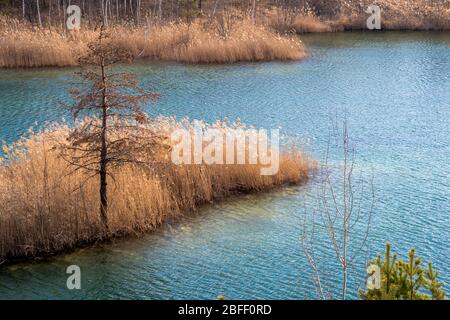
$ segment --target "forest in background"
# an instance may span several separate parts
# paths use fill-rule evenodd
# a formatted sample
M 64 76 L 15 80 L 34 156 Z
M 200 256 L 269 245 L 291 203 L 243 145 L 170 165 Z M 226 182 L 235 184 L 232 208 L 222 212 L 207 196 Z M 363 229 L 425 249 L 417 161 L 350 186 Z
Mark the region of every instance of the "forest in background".
M 254 19 L 268 16 L 270 12 L 276 11 L 280 17 L 276 17 L 287 22 L 295 20 L 297 16 L 312 17 L 322 21 L 334 21 L 335 27 L 340 24 L 346 29 L 350 27 L 363 27 L 347 21 L 347 26 L 343 20 L 354 20 L 356 15 L 367 17 L 366 10 L 369 5 L 374 4 L 378 5 L 382 8 L 386 29 L 448 29 L 450 21 L 450 0 L 435 0 L 431 1 L 423 0 L 381 0 L 377 1 L 369 0 L 228 0 L 81 0 L 0 0 L 0 9 L 3 13 L 21 17 L 31 23 L 41 25 L 63 25 L 66 17 L 65 8 L 70 5 L 78 5 L 81 9 L 83 17 L 86 21 L 102 21 L 106 23 L 113 21 L 131 21 L 137 24 L 152 21 L 191 21 L 199 17 L 215 17 L 233 9 Z
M 78 5 L 82 10 L 83 16 L 93 20 L 103 17 L 107 19 L 133 20 L 139 22 L 143 18 L 150 17 L 169 20 L 184 19 L 190 19 L 201 14 L 212 15 L 226 8 L 234 8 L 251 13 L 266 8 L 274 6 L 285 9 L 296 10 L 303 10 L 307 8 L 316 14 L 322 16 L 331 16 L 337 14 L 340 1 L 310 0 L 279 0 L 271 1 L 249 0 L 95 0 L 91 1 L 85 0 L 0 0 L 0 7 L 4 12 L 22 16 L 30 22 L 34 23 L 45 22 L 50 24 L 58 21 L 63 21 L 65 13 L 63 9 L 70 5 Z

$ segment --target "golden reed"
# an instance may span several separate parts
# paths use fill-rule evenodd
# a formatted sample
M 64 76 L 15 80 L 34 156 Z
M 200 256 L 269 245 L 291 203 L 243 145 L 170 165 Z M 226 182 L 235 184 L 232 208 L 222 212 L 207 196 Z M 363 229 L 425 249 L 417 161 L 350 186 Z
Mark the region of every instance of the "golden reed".
M 328 13 L 318 16 L 313 8 L 307 5 L 301 8 L 284 10 L 264 2 L 259 5 L 259 10 L 254 19 L 244 12 L 238 12 L 226 23 L 220 23 L 219 19 L 211 20 L 199 17 L 190 23 L 180 22 L 152 22 L 140 27 L 124 24 L 114 24 L 110 26 L 116 44 L 133 52 L 135 57 L 155 61 L 172 61 L 186 63 L 225 63 L 280 60 L 301 60 L 306 54 L 301 40 L 291 35 L 293 33 L 303 33 L 332 32 L 350 30 L 365 30 L 368 15 L 365 11 L 368 6 L 374 4 L 372 0 L 345 0 L 341 1 L 319 1 L 321 10 Z M 0 14 L 0 68 L 51 67 L 77 66 L 78 58 L 85 53 L 87 44 L 97 35 L 93 28 L 87 26 L 76 32 L 69 32 L 56 27 L 38 28 L 20 20 Z M 381 0 L 376 2 L 382 10 L 382 30 L 430 30 L 450 31 L 450 2 L 443 0 L 430 1 L 424 0 Z
M 254 24 L 248 19 L 238 19 L 226 32 L 214 23 L 207 23 L 199 19 L 191 23 L 169 23 L 139 27 L 120 25 L 110 26 L 114 44 L 131 51 L 135 57 L 153 61 L 172 61 L 186 63 L 225 63 L 278 60 L 298 60 L 306 55 L 301 41 L 295 37 L 277 34 L 266 27 Z M 0 15 L 0 68 L 66 66 L 77 66 L 79 56 L 84 55 L 87 49 L 87 44 L 96 37 L 97 32 L 90 28 L 83 28 L 79 31 L 62 31 L 57 28 L 39 28 L 27 25 L 15 19 Z
M 366 22 L 369 15 L 366 11 L 369 5 L 377 4 L 381 9 L 381 26 L 383 30 L 411 30 L 434 31 L 446 31 L 450 30 L 450 2 L 445 0 L 381 0 L 377 1 L 369 0 L 352 0 L 330 1 L 320 0 L 320 9 L 328 14 L 318 16 L 311 7 L 306 6 L 300 9 L 294 10 L 282 10 L 278 7 L 267 8 L 263 15 L 266 17 L 268 25 L 279 32 L 313 33 L 322 32 L 334 32 L 350 30 L 367 30 Z
M 162 147 L 154 155 L 161 163 L 150 170 L 130 164 L 114 170 L 113 177 L 108 182 L 110 205 L 108 216 L 108 231 L 103 226 L 99 212 L 99 186 L 97 177 L 86 181 L 86 174 L 78 171 L 69 175 L 74 169 L 59 156 L 58 146 L 67 142 L 69 127 L 62 125 L 57 125 L 39 133 L 32 133 L 15 143 L 3 147 L 3 157 L 0 163 L 0 260 L 11 260 L 51 254 L 74 248 L 80 245 L 114 237 L 145 232 L 154 229 L 169 217 L 193 211 L 201 204 L 209 203 L 234 194 L 268 190 L 287 184 L 298 184 L 306 181 L 315 164 L 294 147 L 281 152 L 278 174 L 271 176 L 260 176 L 260 165 L 241 164 L 231 165 L 175 165 L 171 162 L 169 149 Z M 160 118 L 152 121 L 152 127 L 167 136 L 182 124 L 170 118 Z

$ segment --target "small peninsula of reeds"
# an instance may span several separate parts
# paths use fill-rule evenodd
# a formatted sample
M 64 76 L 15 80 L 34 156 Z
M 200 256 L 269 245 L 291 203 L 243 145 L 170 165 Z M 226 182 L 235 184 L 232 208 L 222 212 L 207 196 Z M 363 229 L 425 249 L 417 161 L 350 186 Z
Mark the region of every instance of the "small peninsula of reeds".
M 104 227 L 99 214 L 99 179 L 87 179 L 86 175 L 76 170 L 60 156 L 59 146 L 66 143 L 70 128 L 65 125 L 56 125 L 38 133 L 30 133 L 19 141 L 8 146 L 3 146 L 3 155 L 0 165 L 0 261 L 32 257 L 57 253 L 89 243 L 114 237 L 145 232 L 154 229 L 168 218 L 193 211 L 200 205 L 217 201 L 225 197 L 238 194 L 265 191 L 287 184 L 299 184 L 305 182 L 314 164 L 297 149 L 289 148 L 281 153 L 278 174 L 270 176 L 261 176 L 260 165 L 245 164 L 227 165 L 176 165 L 172 163 L 168 147 L 155 147 L 152 155 L 159 163 L 148 170 L 132 164 L 112 170 L 113 176 L 108 178 L 110 206 L 109 210 L 108 229 Z M 170 118 L 157 118 L 147 125 L 154 131 L 167 136 L 182 124 Z M 142 139 L 150 138 L 143 134 Z
M 281 60 L 297 60 L 304 57 L 305 53 L 303 45 L 297 37 L 278 34 L 269 28 L 261 25 L 255 25 L 248 19 L 244 18 L 232 22 L 234 26 L 218 27 L 216 23 L 203 21 L 199 19 L 189 23 L 185 22 L 172 22 L 138 26 L 127 24 L 113 24 L 109 26 L 110 34 L 115 45 L 132 52 L 135 58 L 150 61 L 170 61 L 184 63 L 222 63 L 251 62 Z M 87 50 L 87 46 L 96 36 L 95 28 L 85 27 L 78 31 L 69 31 L 56 27 L 39 28 L 15 19 L 5 17 L 0 14 L 0 68 L 66 67 L 78 65 L 78 58 L 84 55 Z

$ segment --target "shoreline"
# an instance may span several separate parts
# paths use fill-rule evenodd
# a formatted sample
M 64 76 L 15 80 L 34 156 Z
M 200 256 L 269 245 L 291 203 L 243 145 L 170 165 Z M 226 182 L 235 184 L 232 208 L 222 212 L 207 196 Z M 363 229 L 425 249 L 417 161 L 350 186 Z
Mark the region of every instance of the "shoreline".
M 450 32 L 450 5 L 438 4 L 430 4 L 421 0 L 413 0 L 408 3 L 391 0 L 381 0 L 379 4 L 381 12 L 381 30 L 367 30 L 367 21 L 370 16 L 367 12 L 367 6 L 372 4 L 367 0 L 356 3 L 352 1 L 321 5 L 320 9 L 307 6 L 287 7 L 274 6 L 264 2 L 252 13 L 239 6 L 223 7 L 219 13 L 206 5 L 192 17 L 164 17 L 147 16 L 139 20 L 132 16 L 125 19 L 119 15 L 111 17 L 107 25 L 114 45 L 129 52 L 137 60 L 149 63 L 160 62 L 200 65 L 225 65 L 238 63 L 280 61 L 299 61 L 308 57 L 307 49 L 301 39 L 301 35 L 316 33 L 361 32 Z M 51 67 L 78 67 L 78 59 L 86 53 L 88 43 L 98 36 L 98 25 L 103 23 L 99 16 L 91 15 L 83 16 L 80 30 L 66 31 L 63 20 L 56 21 L 50 19 L 50 12 L 42 14 L 49 17 L 39 22 L 22 18 L 18 12 L 11 11 L 8 15 L 0 12 L 0 69 L 35 69 Z
M 299 58 L 283 58 L 279 59 L 275 58 L 271 59 L 247 60 L 246 59 L 233 61 L 213 61 L 209 62 L 203 61 L 198 61 L 196 62 L 171 59 L 136 58 L 132 64 L 136 65 L 143 64 L 171 64 L 198 66 L 219 66 L 228 65 L 251 64 L 255 64 L 271 62 L 289 63 L 301 61 L 308 58 L 310 53 L 301 41 L 302 44 L 301 53 Z M 320 34 L 328 35 L 333 34 L 358 33 L 376 34 L 391 33 L 423 33 L 444 34 L 448 34 L 450 30 L 431 30 L 409 29 L 393 29 L 367 30 L 363 28 L 353 28 L 353 29 L 322 32 L 307 32 L 295 34 L 298 37 L 304 35 L 308 36 Z M 54 70 L 62 70 L 75 69 L 79 67 L 77 64 L 59 65 L 57 63 L 39 66 L 30 66 L 21 64 L 4 66 L 5 65 L 0 65 L 0 71 L 14 71 L 18 70 L 23 71 Z
M 235 21 L 231 30 L 224 31 L 199 19 L 192 22 L 166 23 L 156 25 L 134 26 L 117 24 L 107 27 L 113 45 L 130 53 L 136 60 L 157 61 L 170 61 L 189 64 L 227 64 L 239 62 L 284 61 L 302 60 L 306 55 L 303 44 L 299 38 L 291 35 L 280 35 L 272 31 L 266 26 L 256 25 L 246 18 Z M 35 28 L 16 19 L 0 16 L 0 37 L 0 68 L 8 69 L 13 68 L 66 67 L 78 66 L 78 59 L 86 54 L 88 50 L 88 44 L 98 37 L 98 30 L 86 28 L 76 31 L 67 32 L 60 28 Z
M 313 178 L 314 172 L 300 183 L 295 184 L 289 183 L 277 186 L 269 190 L 244 192 L 237 191 L 212 203 L 205 202 L 205 203 L 199 205 L 195 210 L 191 210 L 184 212 L 180 212 L 173 215 L 159 225 L 150 230 L 137 233 L 127 233 L 114 235 L 108 238 L 81 242 L 74 246 L 63 249 L 63 250 L 50 253 L 43 253 L 28 257 L 17 257 L 1 260 L 0 261 L 0 270 L 4 267 L 8 267 L 23 264 L 43 263 L 64 255 L 76 253 L 79 250 L 93 248 L 97 246 L 102 247 L 100 246 L 111 244 L 117 241 L 138 239 L 157 231 L 167 223 L 178 223 L 183 219 L 190 215 L 199 213 L 201 210 L 205 210 L 210 205 L 229 201 L 238 200 L 248 195 L 258 196 L 269 195 L 273 193 L 278 192 L 286 188 L 293 187 L 299 187 L 304 186 Z
M 69 174 L 73 168 L 59 155 L 58 148 L 65 142 L 69 128 L 64 126 L 56 126 L 4 147 L 5 153 L 0 162 L 0 201 L 3 205 L 0 217 L 0 261 L 24 261 L 66 252 L 86 245 L 111 239 L 148 233 L 158 228 L 168 219 L 189 214 L 205 204 L 218 202 L 238 195 L 267 192 L 289 185 L 300 185 L 306 183 L 315 169 L 315 162 L 293 145 L 280 153 L 279 171 L 272 175 L 261 175 L 262 164 L 208 165 L 173 164 L 170 160 L 170 150 L 164 144 L 154 147 L 154 154 L 148 156 L 149 160 L 161 162 L 151 169 L 130 165 L 115 169 L 109 183 L 112 187 L 110 195 L 113 200 L 108 219 L 108 228 L 104 226 L 98 211 L 98 179 L 86 180 L 86 176 L 79 172 Z M 180 124 L 169 119 L 159 119 L 149 125 L 162 135 L 170 135 Z M 140 139 L 148 139 L 154 134 L 149 132 Z

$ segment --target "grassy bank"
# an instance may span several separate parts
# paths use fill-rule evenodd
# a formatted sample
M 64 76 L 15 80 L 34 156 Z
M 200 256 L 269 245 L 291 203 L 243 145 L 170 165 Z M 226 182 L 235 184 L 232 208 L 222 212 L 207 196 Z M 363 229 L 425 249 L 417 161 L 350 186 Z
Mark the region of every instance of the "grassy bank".
M 110 192 L 109 226 L 106 231 L 99 215 L 99 206 L 98 179 L 86 180 L 86 175 L 79 172 L 72 172 L 73 168 L 59 156 L 59 145 L 67 143 L 69 128 L 64 126 L 57 126 L 44 132 L 33 134 L 12 145 L 3 147 L 4 156 L 0 165 L 0 261 L 21 258 L 27 258 L 56 253 L 85 244 L 118 236 L 141 233 L 154 229 L 169 217 L 193 211 L 201 204 L 213 202 L 234 194 L 269 190 L 285 184 L 298 184 L 306 181 L 313 164 L 296 149 L 291 148 L 281 154 L 279 173 L 273 176 L 260 176 L 260 165 L 173 165 L 170 159 L 169 149 L 162 146 L 151 155 L 159 164 L 152 166 L 152 171 L 132 164 L 114 170 L 113 178 L 108 181 Z M 149 123 L 153 131 L 169 136 L 174 129 L 179 128 L 181 124 L 172 119 L 162 118 Z M 190 124 L 183 123 L 185 129 Z
M 185 63 L 227 63 L 257 61 L 286 60 L 298 60 L 305 56 L 304 48 L 300 40 L 291 36 L 282 36 L 263 26 L 254 24 L 248 19 L 240 19 L 232 23 L 233 27 L 223 29 L 213 22 L 206 22 L 199 19 L 190 23 L 178 22 L 164 23 L 142 26 L 136 26 L 128 24 L 118 24 L 110 27 L 111 34 L 115 45 L 131 51 L 136 58 L 145 59 L 151 61 L 173 61 Z M 38 28 L 15 19 L 0 16 L 0 68 L 64 66 L 77 66 L 78 58 L 86 53 L 88 43 L 92 41 L 97 35 L 93 28 L 88 27 L 74 32 L 68 32 L 56 27 Z

